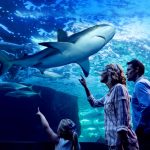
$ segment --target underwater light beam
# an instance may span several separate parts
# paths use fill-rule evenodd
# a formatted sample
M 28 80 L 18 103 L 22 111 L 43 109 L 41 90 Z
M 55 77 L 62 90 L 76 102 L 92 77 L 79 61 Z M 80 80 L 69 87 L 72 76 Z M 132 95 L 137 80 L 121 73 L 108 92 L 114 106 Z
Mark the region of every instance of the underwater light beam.
M 43 50 L 34 54 L 20 59 L 10 60 L 9 58 L 4 52 L 0 51 L 0 61 L 2 64 L 0 72 L 0 76 L 1 75 L 8 71 L 11 66 L 16 65 L 27 67 L 33 67 L 38 68 L 43 74 L 46 69 L 65 65 L 72 63 L 76 63 L 80 65 L 86 77 L 89 75 L 90 68 L 89 61 L 89 57 L 94 54 L 96 53 L 106 45 L 113 37 L 115 33 L 115 28 L 112 26 L 108 24 L 101 24 L 86 29 L 80 32 L 74 34 L 70 36 L 68 36 L 66 32 L 60 29 L 57 34 L 58 40 L 58 42 L 47 42 L 39 43 L 39 44 L 48 47 Z

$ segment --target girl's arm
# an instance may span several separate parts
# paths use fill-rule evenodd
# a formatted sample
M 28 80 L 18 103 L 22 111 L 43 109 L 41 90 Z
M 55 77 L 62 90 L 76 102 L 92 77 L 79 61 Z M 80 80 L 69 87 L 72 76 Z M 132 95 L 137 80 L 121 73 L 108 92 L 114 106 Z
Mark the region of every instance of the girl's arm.
M 80 145 L 78 141 L 78 136 L 76 132 L 73 132 L 73 150 L 80 150 Z
M 49 124 L 44 115 L 40 112 L 39 108 L 38 107 L 38 111 L 36 115 L 39 117 L 41 124 L 47 134 L 49 138 L 52 142 L 57 143 L 59 140 L 59 138 L 57 134 L 50 128 Z

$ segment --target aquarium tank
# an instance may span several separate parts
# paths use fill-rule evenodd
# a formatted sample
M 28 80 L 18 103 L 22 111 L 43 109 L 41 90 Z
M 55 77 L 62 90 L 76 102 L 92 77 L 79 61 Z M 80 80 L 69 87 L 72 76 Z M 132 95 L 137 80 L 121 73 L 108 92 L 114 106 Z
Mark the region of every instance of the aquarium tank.
M 1 74 L 0 79 L 0 83 L 1 103 L 3 100 L 3 109 L 8 110 L 12 106 L 19 114 L 27 104 L 33 102 L 34 108 L 40 104 L 34 105 L 37 102 L 38 96 L 42 98 L 42 102 L 40 102 L 41 108 L 45 114 L 55 131 L 58 124 L 55 119 L 68 117 L 77 123 L 80 142 L 104 142 L 104 115 L 103 108 L 92 108 L 88 102 L 85 92 L 79 81 L 81 75 L 86 78 L 87 84 L 92 93 L 96 98 L 100 98 L 105 95 L 108 91 L 107 87 L 102 83 L 100 83 L 100 78 L 99 73 L 107 64 L 114 63 L 120 64 L 126 73 L 126 63 L 132 59 L 136 58 L 143 62 L 146 69 L 145 76 L 150 80 L 150 44 L 149 40 L 150 36 L 150 1 L 144 0 L 142 1 L 136 0 L 65 0 L 0 0 L 0 70 Z M 77 39 L 82 39 L 82 36 L 88 34 L 93 28 L 100 24 L 112 26 L 115 31 L 114 36 L 105 44 L 96 51 L 88 55 L 89 62 L 89 70 L 86 68 L 82 70 L 82 64 L 77 63 L 78 57 L 74 60 L 73 56 L 68 59 L 66 63 L 59 65 L 55 63 L 51 66 L 42 67 L 42 63 L 47 61 L 51 55 L 54 55 L 58 52 L 63 55 L 65 48 L 71 47 L 69 50 L 75 51 L 71 46 L 75 44 Z M 2 71 L 6 65 L 3 65 L 3 58 L 12 62 L 19 60 L 16 64 L 7 69 Z M 79 44 L 80 49 L 85 51 L 89 48 L 85 46 L 90 40 L 86 39 L 82 40 L 83 46 Z M 130 94 L 132 94 L 134 84 L 126 82 Z M 56 58 L 50 58 L 49 63 L 55 62 L 55 59 L 59 58 L 58 64 L 65 59 L 60 57 Z M 11 136 L 10 140 L 26 139 L 16 135 L 17 136 Z M 19 121 L 12 110 L 14 118 L 8 124 Z M 1 112 L 0 117 L 3 118 L 7 117 L 11 114 L 2 114 Z M 1 138 L 7 140 L 5 132 Z M 58 42 L 65 44 L 63 45 L 54 45 Z M 32 111 L 28 111 L 28 116 L 31 116 Z M 26 110 L 33 110 L 28 106 Z M 85 53 L 80 52 L 79 57 Z M 1 130 L 6 127 L 0 126 Z M 23 122 L 23 117 L 19 117 Z M 72 36 L 77 33 L 78 36 Z M 21 131 L 15 131 L 19 134 Z M 68 42 L 71 44 L 64 45 Z M 70 36 L 70 40 L 66 39 Z M 88 75 L 86 71 L 90 71 Z M 6 125 L 9 122 L 5 121 Z

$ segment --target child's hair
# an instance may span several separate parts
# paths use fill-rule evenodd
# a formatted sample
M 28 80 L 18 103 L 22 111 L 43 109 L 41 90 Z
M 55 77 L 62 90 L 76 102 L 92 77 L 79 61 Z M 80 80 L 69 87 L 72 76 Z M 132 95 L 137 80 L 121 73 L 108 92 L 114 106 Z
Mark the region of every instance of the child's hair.
M 65 138 L 70 138 L 68 137 L 72 136 L 73 132 L 76 130 L 76 126 L 74 122 L 70 119 L 62 119 L 59 124 L 58 127 L 57 132 L 60 137 Z

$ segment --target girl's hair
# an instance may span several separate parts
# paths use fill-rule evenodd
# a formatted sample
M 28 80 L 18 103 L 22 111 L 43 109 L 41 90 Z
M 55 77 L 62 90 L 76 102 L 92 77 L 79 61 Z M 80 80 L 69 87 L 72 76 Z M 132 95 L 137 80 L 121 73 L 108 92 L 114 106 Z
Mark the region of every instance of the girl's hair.
M 110 64 L 106 66 L 107 73 L 108 72 L 110 72 L 111 83 L 114 85 L 118 83 L 126 85 L 126 79 L 125 75 L 121 66 L 117 64 Z
M 65 137 L 70 136 L 70 134 L 74 132 L 76 130 L 76 126 L 74 122 L 70 119 L 62 119 L 59 124 L 58 127 L 58 128 L 57 132 L 60 137 L 67 138 Z

